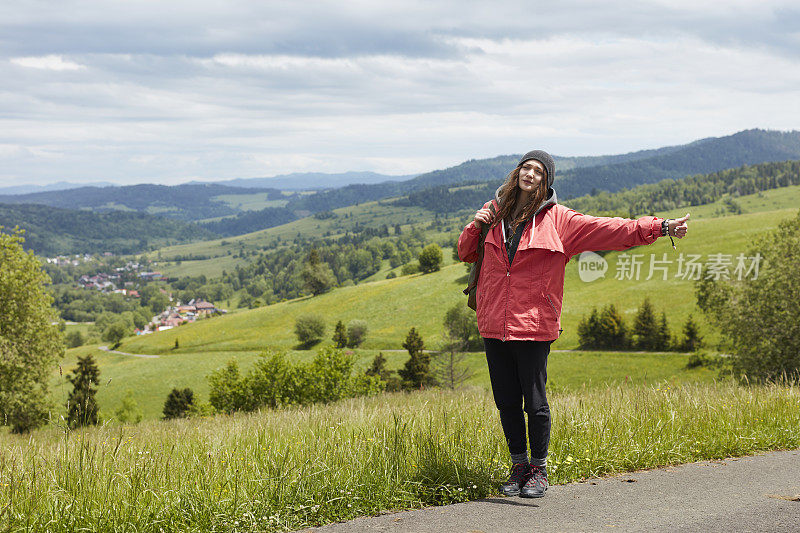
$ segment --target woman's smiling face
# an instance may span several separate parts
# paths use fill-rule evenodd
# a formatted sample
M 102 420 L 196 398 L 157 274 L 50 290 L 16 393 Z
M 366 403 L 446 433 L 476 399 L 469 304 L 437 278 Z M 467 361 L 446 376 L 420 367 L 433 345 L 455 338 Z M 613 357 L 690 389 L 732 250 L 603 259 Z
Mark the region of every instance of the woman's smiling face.
M 524 162 L 520 168 L 518 180 L 518 185 L 521 190 L 527 192 L 533 192 L 545 177 L 546 173 L 544 165 L 537 160 L 532 159 Z

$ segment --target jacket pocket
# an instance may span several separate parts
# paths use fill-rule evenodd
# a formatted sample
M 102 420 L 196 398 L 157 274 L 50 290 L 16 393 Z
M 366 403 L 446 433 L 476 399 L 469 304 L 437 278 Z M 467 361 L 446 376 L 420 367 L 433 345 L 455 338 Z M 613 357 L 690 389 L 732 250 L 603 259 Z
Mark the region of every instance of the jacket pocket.
M 556 318 L 560 317 L 559 316 L 559 311 L 554 304 L 552 300 L 548 294 L 544 294 L 547 301 L 552 309 Z

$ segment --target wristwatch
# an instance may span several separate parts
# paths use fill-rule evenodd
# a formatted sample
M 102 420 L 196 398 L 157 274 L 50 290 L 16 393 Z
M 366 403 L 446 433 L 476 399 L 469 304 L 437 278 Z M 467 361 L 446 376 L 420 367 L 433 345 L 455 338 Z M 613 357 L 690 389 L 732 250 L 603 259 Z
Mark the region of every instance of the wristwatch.
M 667 236 L 669 231 L 669 223 L 671 219 L 664 219 L 661 224 L 661 235 L 663 236 Z

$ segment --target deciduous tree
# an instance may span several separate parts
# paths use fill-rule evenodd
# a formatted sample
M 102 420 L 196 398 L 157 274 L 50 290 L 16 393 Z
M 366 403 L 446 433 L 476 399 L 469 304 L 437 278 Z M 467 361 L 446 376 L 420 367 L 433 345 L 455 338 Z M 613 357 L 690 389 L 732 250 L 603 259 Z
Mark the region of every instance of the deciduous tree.
M 758 270 L 750 272 L 739 280 L 737 275 L 727 280 L 703 273 L 697 283 L 696 290 L 698 305 L 723 335 L 723 348 L 731 351 L 733 372 L 742 380 L 764 382 L 779 379 L 784 376 L 797 377 L 800 371 L 800 267 L 800 210 L 795 217 L 781 222 L 775 230 L 755 240 L 756 244 L 744 255 L 749 258 L 758 258 Z M 751 259 L 744 264 L 752 268 L 757 259 Z
M 64 338 L 57 324 L 58 318 L 52 307 L 53 299 L 44 288 L 50 281 L 33 253 L 24 251 L 22 245 L 24 241 L 21 231 L 15 230 L 10 234 L 0 232 L 0 331 L 0 425 L 10 425 L 13 432 L 20 434 L 45 424 L 50 406 L 48 381 L 56 363 L 64 354 Z

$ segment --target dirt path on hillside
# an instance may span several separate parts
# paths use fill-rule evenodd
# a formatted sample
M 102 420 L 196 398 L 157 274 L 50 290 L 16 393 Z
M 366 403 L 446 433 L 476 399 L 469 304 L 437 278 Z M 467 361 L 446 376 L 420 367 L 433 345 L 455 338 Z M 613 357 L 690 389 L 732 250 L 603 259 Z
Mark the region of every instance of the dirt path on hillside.
M 128 353 L 115 350 L 111 350 L 108 346 L 100 346 L 99 349 L 106 352 L 128 356 L 143 358 L 159 358 L 159 355 L 136 354 Z
M 800 450 L 787 450 L 746 457 L 707 461 L 623 474 L 550 487 L 543 499 L 493 497 L 471 502 L 381 515 L 305 530 L 309 532 L 369 532 L 373 531 L 451 533 L 459 532 L 602 531 L 717 531 L 726 533 L 752 531 L 800 531 Z

